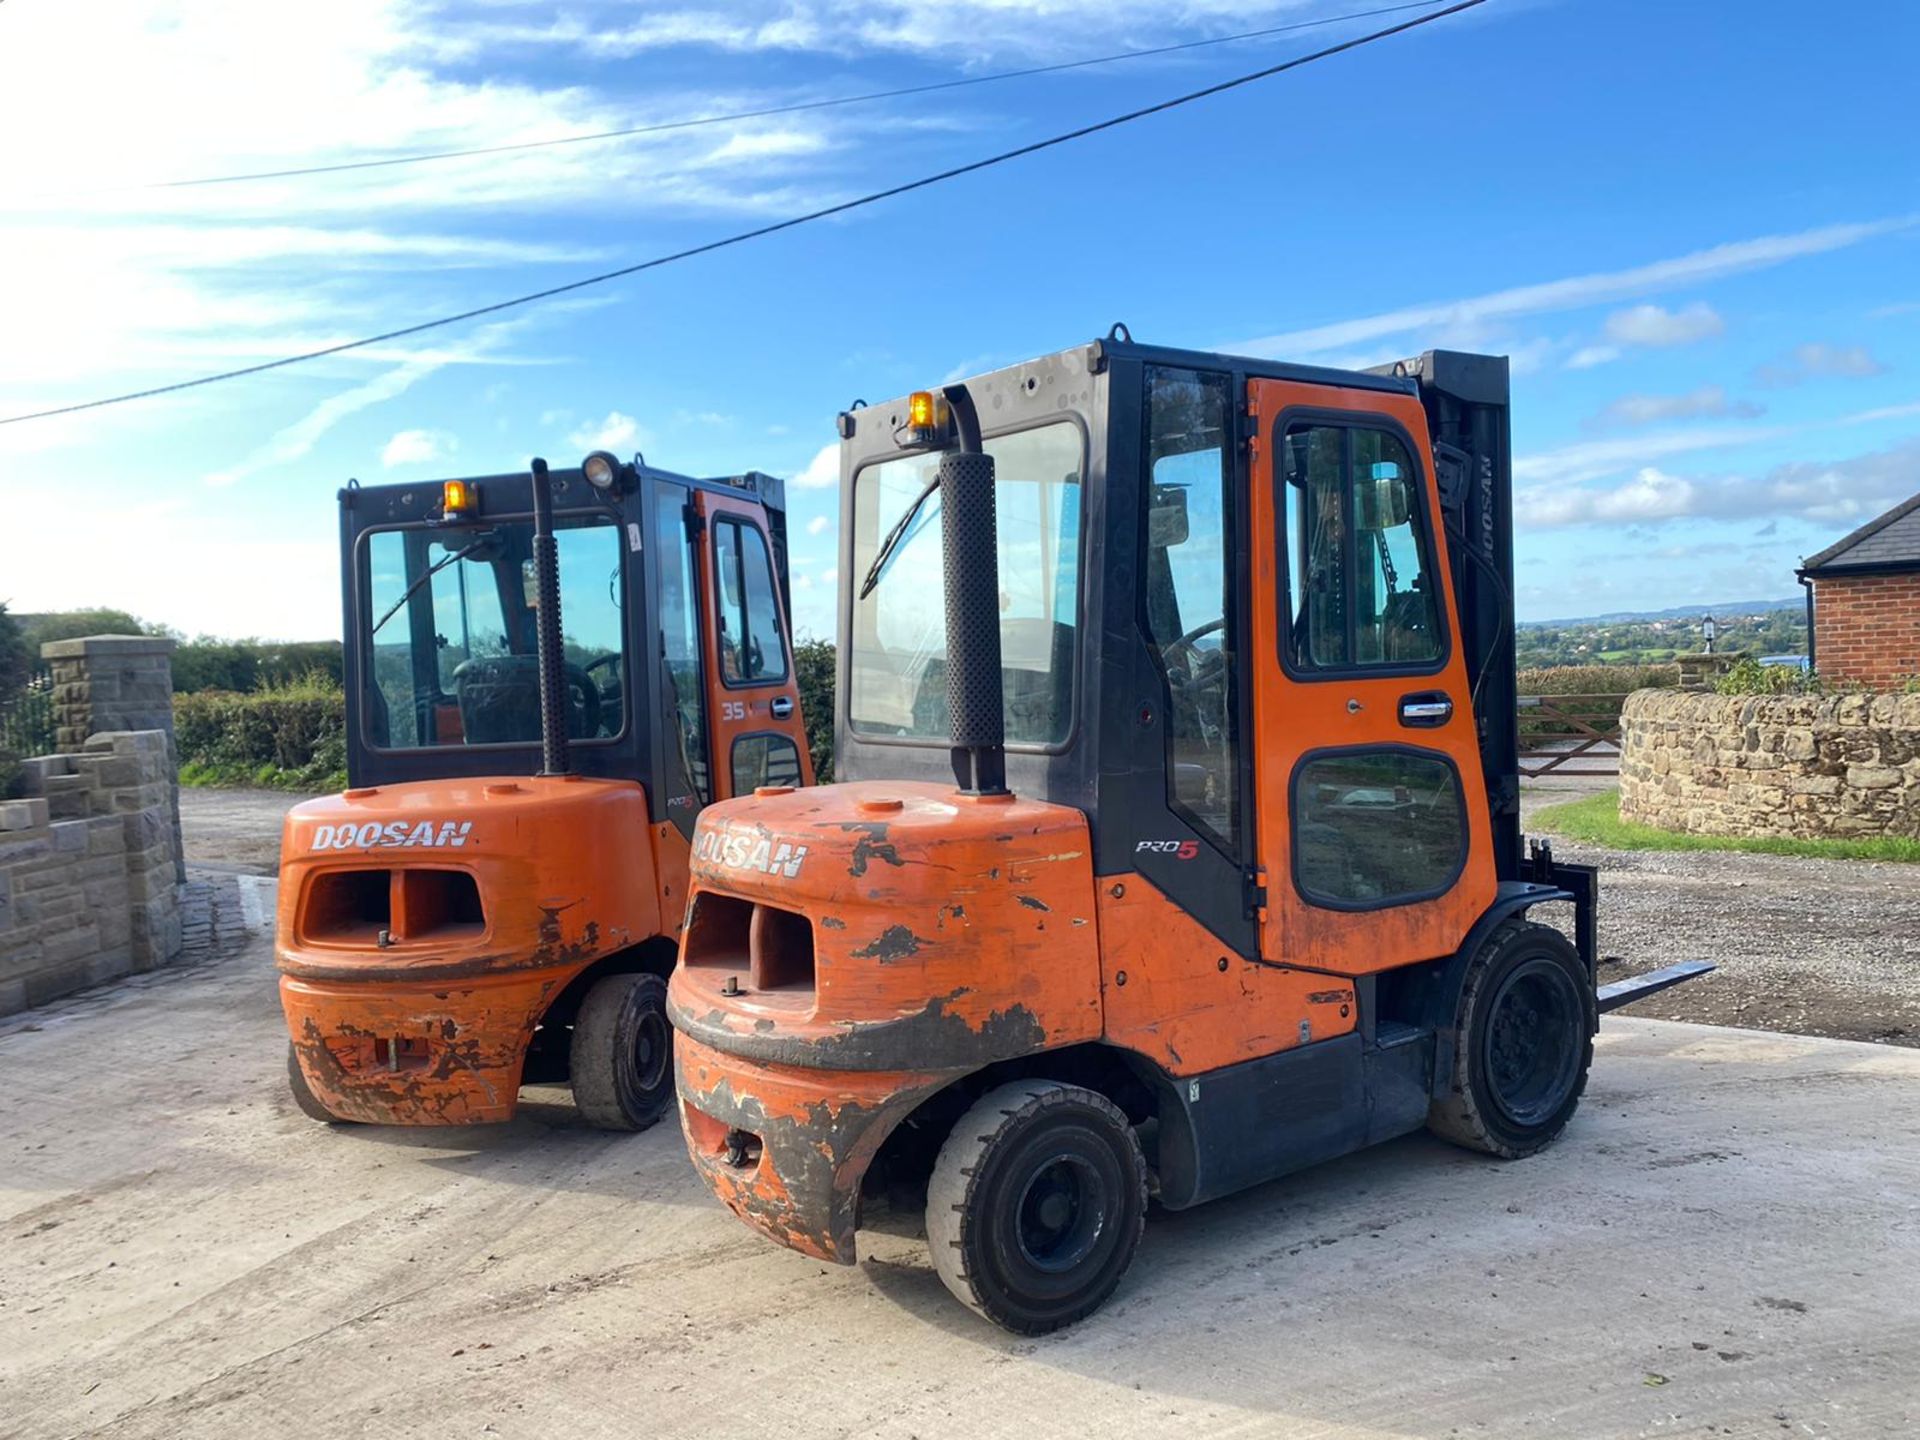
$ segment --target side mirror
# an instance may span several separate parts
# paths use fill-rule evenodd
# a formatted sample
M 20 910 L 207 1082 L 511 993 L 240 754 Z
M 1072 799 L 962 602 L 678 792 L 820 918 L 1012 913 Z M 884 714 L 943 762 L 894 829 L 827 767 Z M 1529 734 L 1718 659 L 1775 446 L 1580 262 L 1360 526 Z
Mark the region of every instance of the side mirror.
M 1185 487 L 1155 485 L 1153 489 L 1148 518 L 1148 542 L 1150 547 L 1163 549 L 1185 543 L 1190 534 L 1187 495 Z
M 1367 531 L 1382 531 L 1409 524 L 1412 515 L 1411 498 L 1406 482 L 1400 475 L 1400 468 L 1395 462 L 1380 462 L 1371 466 L 1371 475 L 1356 488 L 1355 503 L 1355 518 L 1358 528 Z

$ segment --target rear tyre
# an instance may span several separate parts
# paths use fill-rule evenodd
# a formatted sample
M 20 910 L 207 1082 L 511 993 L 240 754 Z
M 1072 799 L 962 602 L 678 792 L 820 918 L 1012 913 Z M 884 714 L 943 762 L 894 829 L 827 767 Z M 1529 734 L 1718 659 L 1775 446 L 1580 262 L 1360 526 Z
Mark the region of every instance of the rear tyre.
M 1431 1105 L 1427 1124 L 1433 1133 L 1464 1147 L 1511 1159 L 1533 1154 L 1557 1138 L 1574 1114 L 1588 1079 L 1597 1014 L 1592 978 L 1571 945 L 1558 931 L 1538 923 L 1514 921 L 1499 926 L 1469 964 L 1454 1030 L 1455 1051 L 1450 1093 Z
M 953 1127 L 937 1158 L 927 1194 L 926 1227 L 934 1268 L 954 1296 L 990 1321 L 1018 1334 L 1043 1334 L 1082 1319 L 1108 1300 L 1134 1256 L 1143 1228 L 1147 1201 L 1146 1168 L 1139 1141 L 1123 1113 L 1102 1095 L 1084 1088 L 1040 1079 L 1003 1084 L 980 1099 Z
M 318 1122 L 336 1126 L 351 1123 L 329 1112 L 311 1089 L 302 1070 L 295 1047 L 289 1042 L 287 1053 L 287 1062 L 289 1086 L 294 1101 L 298 1109 L 309 1118 Z
M 574 1022 L 570 1047 L 570 1082 L 578 1111 L 596 1128 L 632 1132 L 642 1131 L 658 1121 L 673 1098 L 672 1030 L 665 1013 L 666 982 L 655 974 L 623 974 L 604 977 L 593 984 L 582 1000 Z

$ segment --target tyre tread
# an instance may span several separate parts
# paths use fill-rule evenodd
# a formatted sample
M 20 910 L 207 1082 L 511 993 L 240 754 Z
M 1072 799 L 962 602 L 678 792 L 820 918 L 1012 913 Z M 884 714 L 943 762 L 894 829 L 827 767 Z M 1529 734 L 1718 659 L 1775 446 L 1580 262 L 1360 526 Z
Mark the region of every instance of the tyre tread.
M 629 1113 L 622 1099 L 614 1064 L 615 1050 L 632 1039 L 621 1034 L 623 1024 L 638 992 L 656 991 L 655 1002 L 663 1009 L 666 985 L 659 976 L 644 972 L 608 975 L 596 981 L 582 998 L 574 1023 L 569 1056 L 569 1079 L 577 1110 L 597 1129 L 634 1133 L 648 1129 L 665 1114 L 674 1089 L 670 1083 L 663 1087 L 663 1095 L 643 1113 Z
M 1511 918 L 1494 929 L 1469 964 L 1454 1025 L 1453 1067 L 1448 1094 L 1430 1104 L 1426 1128 L 1438 1137 L 1456 1145 L 1504 1159 L 1520 1159 L 1538 1152 L 1559 1136 L 1577 1108 L 1588 1081 L 1588 1069 L 1583 1067 L 1575 1084 L 1572 1101 L 1557 1125 L 1527 1142 L 1517 1144 L 1496 1133 L 1482 1113 L 1473 1092 L 1471 1030 L 1485 983 L 1506 950 L 1515 944 L 1536 942 L 1548 936 L 1561 947 L 1568 944 L 1556 929 L 1536 922 Z
M 1145 1159 L 1137 1135 L 1123 1113 L 1105 1096 L 1092 1090 L 1042 1078 L 1009 1082 L 983 1095 L 950 1133 L 940 1151 L 929 1183 L 926 1216 L 928 1245 L 934 1268 L 950 1292 L 983 1319 L 1022 1334 L 1043 1334 L 1072 1323 L 1105 1302 L 1111 1290 L 1093 1297 L 1085 1307 L 1050 1322 L 1031 1326 L 993 1312 L 966 1270 L 966 1252 L 974 1217 L 974 1193 L 988 1153 L 1007 1133 L 1046 1110 L 1070 1104 L 1088 1107 L 1102 1113 L 1127 1138 L 1138 1188 L 1133 1234 L 1124 1240 L 1126 1259 L 1114 1277 L 1115 1284 L 1126 1269 L 1144 1228 L 1148 1194 Z M 974 1129 L 986 1115 L 1001 1117 L 983 1131 Z

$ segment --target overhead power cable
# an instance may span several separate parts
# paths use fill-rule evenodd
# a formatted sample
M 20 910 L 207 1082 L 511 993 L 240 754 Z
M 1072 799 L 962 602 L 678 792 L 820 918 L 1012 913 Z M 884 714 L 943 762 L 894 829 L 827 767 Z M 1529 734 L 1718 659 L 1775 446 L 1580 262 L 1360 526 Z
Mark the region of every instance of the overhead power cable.
M 1 418 L 3 426 L 84 411 L 233 380 L 404 338 L 566 294 L 754 240 L 940 184 L 1205 99 L 1441 20 L 1483 4 L 1487 0 L 1460 0 L 1446 8 L 1249 73 L 978 160 L 828 206 L 640 262 L 405 327 L 240 368 L 88 401 Z
M 1180 43 L 1058 63 L 873 92 L 537 140 L 275 170 L 144 183 L 115 188 L 137 190 L 189 188 L 311 176 L 488 156 L 604 141 L 861 104 L 1044 75 L 1268 37 L 1438 5 L 1442 0 L 1414 0 L 1404 3 Z

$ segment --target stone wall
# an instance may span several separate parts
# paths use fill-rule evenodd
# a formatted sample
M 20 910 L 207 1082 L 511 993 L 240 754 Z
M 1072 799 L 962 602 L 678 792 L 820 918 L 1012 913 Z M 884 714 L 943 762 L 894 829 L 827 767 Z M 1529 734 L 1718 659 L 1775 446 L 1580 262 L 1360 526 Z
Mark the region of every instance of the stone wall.
M 172 962 L 181 948 L 175 770 L 167 735 L 158 731 L 95 734 L 78 753 L 33 758 L 23 764 L 28 797 L 0 803 L 0 1015 L 17 1012 L 73 990 Z
M 1629 696 L 1622 714 L 1621 819 L 1692 833 L 1800 838 L 1920 837 L 1920 695 L 1738 696 L 1647 689 Z
M 64 752 L 77 751 L 95 734 L 139 731 L 164 732 L 168 756 L 177 766 L 178 752 L 175 744 L 171 660 L 175 640 L 154 636 L 100 635 L 43 643 L 41 653 L 51 669 L 57 748 Z M 182 857 L 176 871 L 176 881 L 186 880 L 176 788 L 171 809 L 176 852 Z

